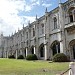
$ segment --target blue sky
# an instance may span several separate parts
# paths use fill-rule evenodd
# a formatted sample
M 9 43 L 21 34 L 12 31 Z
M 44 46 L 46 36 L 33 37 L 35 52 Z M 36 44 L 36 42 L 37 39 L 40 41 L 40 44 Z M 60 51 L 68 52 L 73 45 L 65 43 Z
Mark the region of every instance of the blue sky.
M 49 11 L 50 11 L 58 6 L 58 2 L 59 0 L 0 0 L 0 33 L 3 32 L 3 34 L 7 36 L 7 35 L 11 34 L 10 35 L 16 31 L 14 30 L 18 31 L 18 29 L 22 29 L 23 23 L 25 27 L 27 24 L 28 26 L 28 21 L 33 22 L 35 19 L 36 13 L 38 17 L 40 17 L 45 14 L 45 10 L 47 6 L 48 10 Z M 68 1 L 66 0 L 61 0 L 63 2 Z

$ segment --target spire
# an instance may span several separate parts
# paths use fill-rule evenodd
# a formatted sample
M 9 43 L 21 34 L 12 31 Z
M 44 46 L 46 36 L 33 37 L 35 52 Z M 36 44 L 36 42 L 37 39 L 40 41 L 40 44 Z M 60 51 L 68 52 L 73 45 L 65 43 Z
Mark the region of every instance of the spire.
M 36 21 L 38 18 L 37 17 L 37 13 L 36 16 Z
M 24 23 L 23 25 L 23 30 L 24 28 Z
M 15 32 L 16 34 L 16 29 Z
M 28 22 L 28 25 L 30 25 L 30 19 Z
M 9 36 L 10 38 L 10 33 Z
M 61 0 L 58 0 L 59 4 L 60 9 L 62 7 L 62 3 Z
M 30 27 L 30 19 L 28 22 L 28 26 Z
M 58 0 L 60 5 L 61 1 L 61 0 Z
M 19 28 L 18 26 L 18 30 L 19 32 Z
M 12 34 L 13 36 L 13 31 Z
M 45 12 L 46 14 L 47 12 L 47 6 Z
M 3 36 L 3 32 L 1 32 L 1 36 Z

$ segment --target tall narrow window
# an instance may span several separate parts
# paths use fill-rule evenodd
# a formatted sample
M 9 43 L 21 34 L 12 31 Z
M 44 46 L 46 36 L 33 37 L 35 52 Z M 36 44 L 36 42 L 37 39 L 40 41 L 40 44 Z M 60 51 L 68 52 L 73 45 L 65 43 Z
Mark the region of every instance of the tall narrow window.
M 28 39 L 28 32 L 26 32 L 26 36 Z
M 54 29 L 58 28 L 57 27 L 57 18 L 55 16 L 54 21 Z
M 75 9 L 74 11 L 74 22 L 75 20 Z
M 73 15 L 68 16 L 70 17 L 70 22 L 73 22 Z
M 21 42 L 22 40 L 22 33 L 21 35 Z
M 33 38 L 35 35 L 35 29 L 33 27 Z
M 44 32 L 44 24 L 41 24 L 42 30 L 42 35 Z

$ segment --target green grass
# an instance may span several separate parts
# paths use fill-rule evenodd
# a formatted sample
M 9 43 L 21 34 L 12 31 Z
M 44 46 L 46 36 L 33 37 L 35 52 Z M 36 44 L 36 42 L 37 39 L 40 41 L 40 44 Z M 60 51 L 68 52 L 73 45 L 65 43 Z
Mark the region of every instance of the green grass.
M 47 61 L 29 61 L 23 60 L 9 59 L 0 59 L 0 75 L 55 75 L 64 71 L 67 69 L 68 69 L 69 62 L 68 64 L 68 62 L 62 63 L 55 63 Z M 44 71 L 45 69 L 45 73 Z

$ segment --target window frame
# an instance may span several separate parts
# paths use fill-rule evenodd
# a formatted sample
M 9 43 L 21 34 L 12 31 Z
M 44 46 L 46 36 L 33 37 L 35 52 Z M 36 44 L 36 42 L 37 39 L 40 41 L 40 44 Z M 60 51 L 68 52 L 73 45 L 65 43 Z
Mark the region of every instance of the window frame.
M 54 29 L 57 29 L 57 18 L 55 16 L 53 19 L 54 25 Z

